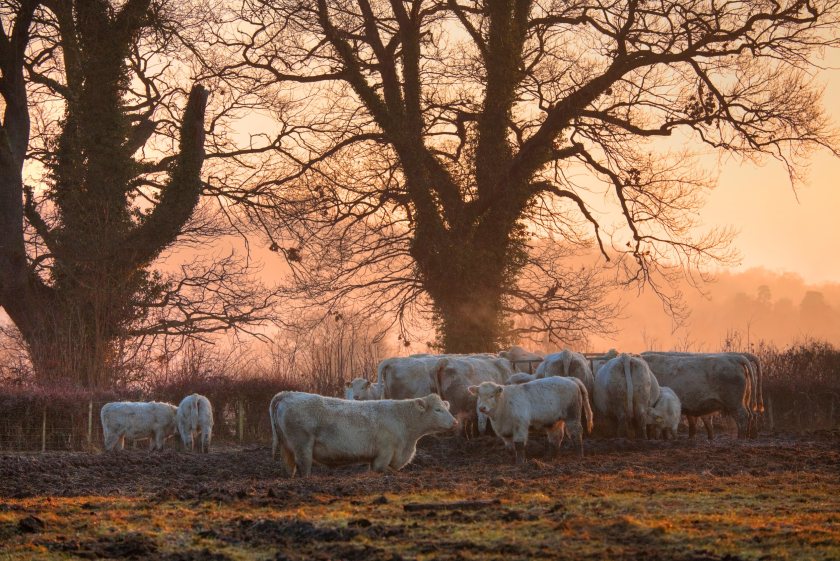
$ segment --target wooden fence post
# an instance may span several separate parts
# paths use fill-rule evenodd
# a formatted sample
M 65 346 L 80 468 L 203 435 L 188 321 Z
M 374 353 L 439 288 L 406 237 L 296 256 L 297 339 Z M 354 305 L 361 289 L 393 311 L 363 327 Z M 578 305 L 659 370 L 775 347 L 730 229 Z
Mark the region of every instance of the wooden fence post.
M 92 400 L 89 400 L 88 415 L 87 445 L 88 449 L 92 449 L 92 441 L 93 419 L 93 404 Z
M 42 414 L 42 422 L 41 441 L 42 439 L 41 453 L 45 452 L 46 448 L 46 432 L 47 414 L 47 410 L 44 406 Z

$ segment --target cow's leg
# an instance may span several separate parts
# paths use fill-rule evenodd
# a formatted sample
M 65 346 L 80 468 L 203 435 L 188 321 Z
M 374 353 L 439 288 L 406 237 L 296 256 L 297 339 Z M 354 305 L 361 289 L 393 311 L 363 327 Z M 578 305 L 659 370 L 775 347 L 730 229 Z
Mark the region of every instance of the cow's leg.
M 310 475 L 313 458 L 314 440 L 314 436 L 294 450 L 296 465 L 298 471 L 302 477 L 307 477 Z
M 625 412 L 620 411 L 616 414 L 617 430 L 617 436 L 621 438 L 628 438 L 629 429 L 628 425 L 628 421 Z
M 374 459 L 371 464 L 371 470 L 375 472 L 383 472 L 387 470 L 387 469 L 394 459 L 395 454 L 391 451 L 386 452 L 382 451 Z
M 114 433 L 110 432 L 105 435 L 105 449 L 108 451 L 115 451 L 120 443 L 120 436 Z
M 521 464 L 525 463 L 527 459 L 526 454 L 526 443 L 514 441 L 515 461 L 517 464 Z
M 289 478 L 293 478 L 295 474 L 296 470 L 296 462 L 294 454 L 292 450 L 288 448 L 285 444 L 281 444 L 280 448 L 281 458 L 283 462 L 284 470 L 286 474 Z
M 647 439 L 647 426 L 645 416 L 644 414 L 639 414 L 637 411 L 634 416 L 633 422 L 634 428 L 634 437 L 636 440 L 643 439 Z
M 212 437 L 212 428 L 206 427 L 202 429 L 201 444 L 203 454 L 204 453 L 209 453 L 211 439 Z
M 547 453 L 548 451 L 547 457 L 552 459 L 558 456 L 562 445 L 566 429 L 565 422 L 561 419 L 546 430 L 548 447 Z
M 710 414 L 705 416 L 701 417 L 704 427 L 707 433 L 707 437 L 710 442 L 714 439 L 714 427 L 712 417 Z
M 150 448 L 153 450 L 162 450 L 164 445 L 165 438 L 163 430 L 159 430 L 154 432 L 153 438 L 151 439 L 153 446 Z
M 697 417 L 687 415 L 686 417 L 688 424 L 688 435 L 689 439 L 694 439 L 696 434 Z M 705 425 L 705 419 L 704 422 Z
M 529 425 L 528 423 L 519 422 L 514 425 L 512 440 L 513 439 L 516 456 L 516 462 L 519 464 L 526 462 L 526 449 Z

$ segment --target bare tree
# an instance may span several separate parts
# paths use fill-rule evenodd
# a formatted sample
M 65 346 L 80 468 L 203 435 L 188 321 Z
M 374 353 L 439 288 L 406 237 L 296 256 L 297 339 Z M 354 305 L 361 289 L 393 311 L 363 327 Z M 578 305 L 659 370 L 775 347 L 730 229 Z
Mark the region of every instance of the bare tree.
M 449 351 L 490 350 L 512 332 L 511 313 L 535 316 L 540 327 L 561 336 L 568 327 L 596 328 L 605 309 L 601 280 L 558 265 L 569 261 L 561 252 L 592 245 L 614 264 L 619 282 L 651 286 L 669 307 L 674 303 L 668 281 L 684 274 L 695 280 L 709 262 L 731 259 L 729 230 L 699 231 L 697 213 L 714 178 L 695 161 L 696 149 L 721 151 L 750 159 L 779 158 L 795 180 L 803 158 L 816 147 L 836 151 L 836 139 L 823 113 L 814 57 L 822 48 L 836 46 L 839 12 L 837 0 L 775 0 L 719 3 L 706 0 L 337 0 L 244 0 L 207 46 L 228 51 L 208 73 L 263 100 L 279 121 L 260 146 L 273 149 L 274 158 L 262 162 L 241 194 L 294 269 L 300 293 L 329 305 L 350 301 L 361 309 L 395 312 L 401 320 L 416 310 L 434 310 L 442 346 Z
M 177 241 L 188 245 L 217 232 L 211 207 L 200 203 L 205 186 L 200 174 L 205 160 L 205 114 L 210 92 L 199 84 L 186 91 L 183 64 L 176 55 L 182 50 L 174 26 L 183 34 L 200 18 L 164 0 L 90 1 L 12 0 L 0 2 L 3 17 L 0 32 L 0 91 L 5 106 L 0 135 L 0 303 L 14 322 L 26 344 L 38 377 L 44 382 L 62 377 L 89 386 L 106 385 L 117 377 L 115 370 L 124 360 L 124 341 L 136 336 L 200 335 L 269 318 L 274 297 L 260 289 L 233 256 L 184 266 L 180 274 L 165 274 L 154 269 L 154 262 Z M 210 127 L 224 124 L 223 117 L 213 116 Z

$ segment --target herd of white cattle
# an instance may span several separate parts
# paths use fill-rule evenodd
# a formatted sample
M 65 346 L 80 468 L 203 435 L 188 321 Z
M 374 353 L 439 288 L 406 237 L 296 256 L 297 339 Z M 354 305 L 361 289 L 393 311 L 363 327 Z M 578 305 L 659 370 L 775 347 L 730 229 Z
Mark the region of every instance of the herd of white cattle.
M 279 450 L 287 475 L 309 476 L 313 462 L 330 466 L 358 463 L 369 464 L 374 471 L 399 470 L 413 459 L 418 441 L 423 435 L 459 429 L 465 437 L 485 432 L 488 419 L 494 432 L 514 454 L 517 462 L 524 461 L 529 430 L 545 430 L 552 453 L 557 452 L 567 435 L 583 455 L 583 436 L 595 430 L 601 435 L 664 438 L 675 438 L 681 415 L 687 416 L 690 439 L 695 436 L 697 419 L 702 419 L 710 440 L 714 437 L 710 416 L 718 412 L 734 417 L 740 439 L 757 435 L 757 418 L 763 410 L 761 363 L 752 353 L 700 353 L 644 352 L 639 355 L 622 354 L 586 355 L 568 350 L 543 356 L 515 347 L 497 354 L 443 355 L 422 354 L 384 359 L 378 366 L 376 382 L 359 377 L 347 383 L 344 399 L 302 392 L 280 391 L 269 404 L 273 458 Z M 185 398 L 178 407 L 164 403 L 118 402 L 104 405 L 101 415 L 106 450 L 122 448 L 125 439 L 151 438 L 151 449 L 161 449 L 166 438 L 178 433 L 187 449 L 193 449 L 198 435 L 198 449 L 205 452 L 209 449 L 213 419 L 210 401 L 195 393 Z

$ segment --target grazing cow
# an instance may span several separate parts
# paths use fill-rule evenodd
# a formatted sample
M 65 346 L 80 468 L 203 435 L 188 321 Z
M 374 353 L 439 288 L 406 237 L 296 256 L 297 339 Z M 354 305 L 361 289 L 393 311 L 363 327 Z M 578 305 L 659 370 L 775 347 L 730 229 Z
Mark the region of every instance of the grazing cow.
M 533 373 L 539 362 L 543 360 L 543 356 L 526 350 L 520 346 L 512 346 L 508 351 L 500 351 L 498 354 L 499 357 L 506 359 L 510 362 L 512 367 L 515 372 L 522 372 Z
M 506 385 L 521 384 L 526 383 L 532 381 L 536 379 L 536 375 L 523 372 L 517 372 L 507 378 Z
M 752 366 L 749 360 L 739 353 L 697 354 L 675 354 L 646 352 L 641 354 L 661 384 L 666 385 L 672 389 L 680 399 L 682 412 L 689 419 L 689 437 L 693 438 L 695 434 L 696 417 L 701 417 L 721 411 L 735 418 L 738 429 L 738 438 L 745 438 L 754 434 L 751 400 Z M 710 441 L 713 437 L 711 423 L 707 423 L 707 431 Z
M 659 399 L 660 393 L 659 384 L 645 362 L 641 358 L 623 353 L 602 365 L 595 378 L 594 393 L 595 411 L 599 418 L 599 426 L 603 418 L 610 426 L 614 423 L 618 436 L 628 436 L 631 424 L 634 428 L 635 438 L 645 437 L 649 407 Z
M 104 405 L 101 410 L 100 417 L 103 430 L 105 450 L 112 451 L 124 448 L 126 437 L 133 440 L 150 438 L 150 450 L 161 450 L 164 445 L 165 439 L 176 434 L 178 430 L 176 420 L 177 409 L 173 404 L 158 402 L 112 402 Z
M 651 405 L 648 414 L 648 426 L 653 428 L 653 438 L 659 438 L 661 432 L 662 439 L 676 438 L 678 428 L 681 416 L 681 408 L 680 401 L 676 394 L 671 389 L 666 386 L 660 386 L 660 395 L 658 400 Z
M 205 396 L 195 393 L 184 398 L 180 403 L 177 409 L 176 416 L 177 427 L 181 437 L 184 448 L 193 451 L 195 447 L 195 437 L 199 436 L 198 445 L 199 453 L 209 453 L 210 442 L 212 437 L 213 419 L 213 410 L 210 402 Z
M 477 396 L 479 410 L 487 415 L 496 434 L 504 441 L 506 446 L 514 449 L 516 462 L 524 463 L 529 428 L 546 430 L 549 442 L 556 452 L 561 447 L 565 430 L 578 441 L 581 458 L 583 454 L 583 427 L 580 414 L 585 413 L 587 433 L 592 430 L 592 414 L 585 385 L 575 378 L 552 377 L 517 385 L 502 386 L 493 382 L 484 382 L 477 386 L 470 386 L 467 391 Z
M 363 378 L 356 378 L 345 384 L 345 399 L 352 400 L 376 400 L 382 398 L 382 386 L 379 384 L 375 384 Z
M 420 398 L 403 400 L 352 401 L 300 392 L 280 392 L 272 398 L 269 410 L 273 438 L 272 449 L 273 457 L 279 447 L 287 475 L 293 478 L 297 470 L 303 477 L 310 476 L 312 461 L 329 466 L 363 463 L 369 465 L 373 471 L 382 472 L 388 468 L 399 470 L 412 460 L 416 451 L 416 443 L 422 436 L 451 429 L 457 426 L 457 421 L 448 410 L 448 404 L 433 394 Z
M 547 355 L 542 363 L 540 364 L 535 373 L 537 378 L 545 378 L 553 376 L 574 377 L 579 379 L 583 382 L 591 396 L 594 389 L 594 378 L 589 361 L 581 354 L 565 349 L 563 351 Z
M 492 355 L 476 354 L 478 355 L 450 355 L 440 358 L 437 367 L 435 393 L 451 403 L 451 411 L 463 426 L 463 435 L 469 437 L 476 428 L 479 435 L 484 433 L 486 426 L 486 418 L 483 413 L 477 411 L 476 398 L 468 391 L 468 387 L 488 381 L 504 384 L 513 373 L 510 363 L 505 359 Z

